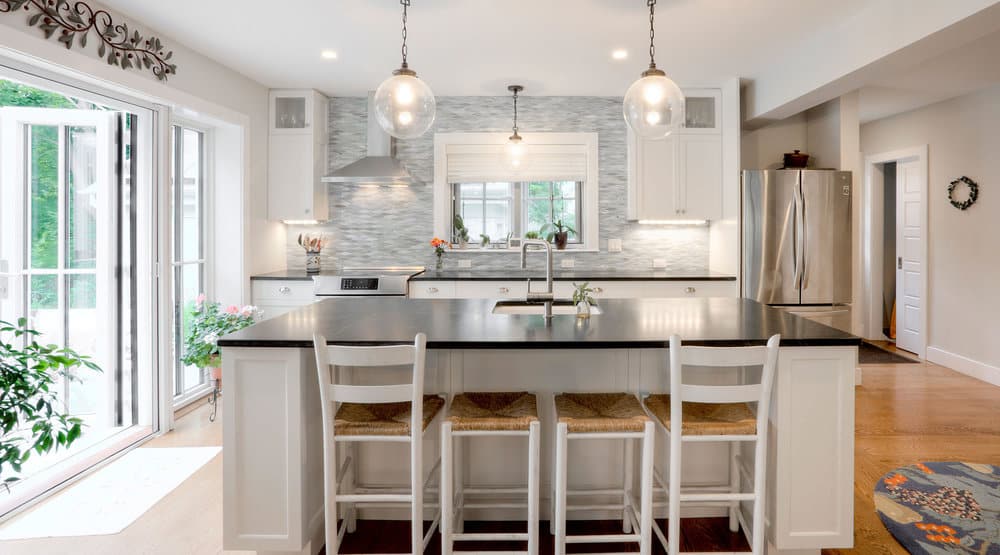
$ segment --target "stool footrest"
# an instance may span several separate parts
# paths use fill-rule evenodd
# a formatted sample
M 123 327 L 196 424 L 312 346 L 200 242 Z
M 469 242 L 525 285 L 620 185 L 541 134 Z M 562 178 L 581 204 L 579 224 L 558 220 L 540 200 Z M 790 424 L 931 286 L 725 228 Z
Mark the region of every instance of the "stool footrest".
M 581 543 L 611 543 L 638 542 L 640 539 L 640 534 L 607 534 L 605 535 L 566 535 L 566 541 L 568 544 Z
M 453 541 L 528 541 L 528 533 L 453 533 L 452 536 Z

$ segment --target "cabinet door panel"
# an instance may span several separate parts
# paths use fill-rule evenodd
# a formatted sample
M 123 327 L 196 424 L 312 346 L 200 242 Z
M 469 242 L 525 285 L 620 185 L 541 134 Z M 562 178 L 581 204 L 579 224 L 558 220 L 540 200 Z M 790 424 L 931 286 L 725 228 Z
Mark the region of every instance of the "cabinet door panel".
M 638 187 L 635 188 L 638 195 L 637 202 L 637 220 L 663 220 L 677 217 L 677 205 L 675 192 L 677 176 L 677 144 L 674 136 L 658 140 L 637 140 Z
M 268 189 L 268 217 L 272 220 L 307 220 L 316 219 L 313 208 L 315 186 L 313 182 L 314 178 L 313 142 L 311 137 L 306 135 L 272 135 L 269 140 Z
M 451 281 L 411 281 L 408 285 L 408 297 L 421 299 L 432 298 L 457 298 L 456 293 L 456 283 Z
M 680 198 L 681 218 L 688 219 L 718 220 L 722 215 L 722 140 L 720 135 L 693 135 L 680 137 L 680 176 L 678 191 Z

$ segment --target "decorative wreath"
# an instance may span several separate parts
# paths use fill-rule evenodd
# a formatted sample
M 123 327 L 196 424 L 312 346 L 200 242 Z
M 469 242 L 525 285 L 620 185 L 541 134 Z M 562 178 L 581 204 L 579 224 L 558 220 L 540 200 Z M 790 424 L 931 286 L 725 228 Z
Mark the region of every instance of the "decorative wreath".
M 949 183 L 948 190 L 948 198 L 950 203 L 955 207 L 963 211 L 969 208 L 977 201 L 979 192 L 978 184 L 966 176 L 963 176 Z M 954 193 L 956 186 L 963 182 L 968 188 L 968 196 L 966 200 L 962 201 L 955 200 Z

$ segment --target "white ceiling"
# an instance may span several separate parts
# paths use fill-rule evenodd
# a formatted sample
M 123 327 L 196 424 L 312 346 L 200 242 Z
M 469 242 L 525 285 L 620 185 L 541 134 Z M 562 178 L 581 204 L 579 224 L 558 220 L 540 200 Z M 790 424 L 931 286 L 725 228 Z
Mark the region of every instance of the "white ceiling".
M 644 0 L 412 0 L 409 21 L 409 63 L 438 95 L 502 95 L 509 83 L 523 83 L 527 95 L 621 95 L 648 63 L 647 11 Z M 400 7 L 397 0 L 292 0 L 265 2 L 258 0 L 103 0 L 110 7 L 267 86 L 315 88 L 332 95 L 360 95 L 375 88 L 400 63 Z M 875 0 L 661 0 L 657 8 L 657 64 L 684 86 L 716 85 L 732 77 L 751 78 L 775 64 L 789 64 L 788 71 L 796 71 L 790 51 L 819 28 L 833 27 Z M 614 48 L 628 48 L 627 61 L 612 61 L 610 54 Z M 340 59 L 330 62 L 319 57 L 323 48 L 337 51 Z M 180 71 L 184 71 L 183 60 L 177 60 Z
M 859 108 L 862 123 L 879 119 L 1000 84 L 1000 32 L 995 32 L 956 48 L 942 53 L 918 65 L 894 72 L 887 73 L 860 89 Z

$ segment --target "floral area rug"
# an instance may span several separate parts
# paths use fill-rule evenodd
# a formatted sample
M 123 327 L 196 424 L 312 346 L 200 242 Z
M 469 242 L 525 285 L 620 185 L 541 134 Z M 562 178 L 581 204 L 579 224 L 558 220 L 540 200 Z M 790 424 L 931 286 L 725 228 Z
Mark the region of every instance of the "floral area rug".
M 874 498 L 876 509 L 883 523 L 900 544 L 912 554 L 939 555 L 964 553 L 983 555 L 1000 555 L 1000 467 L 984 464 L 956 462 L 927 462 L 896 469 L 883 476 L 875 486 Z

